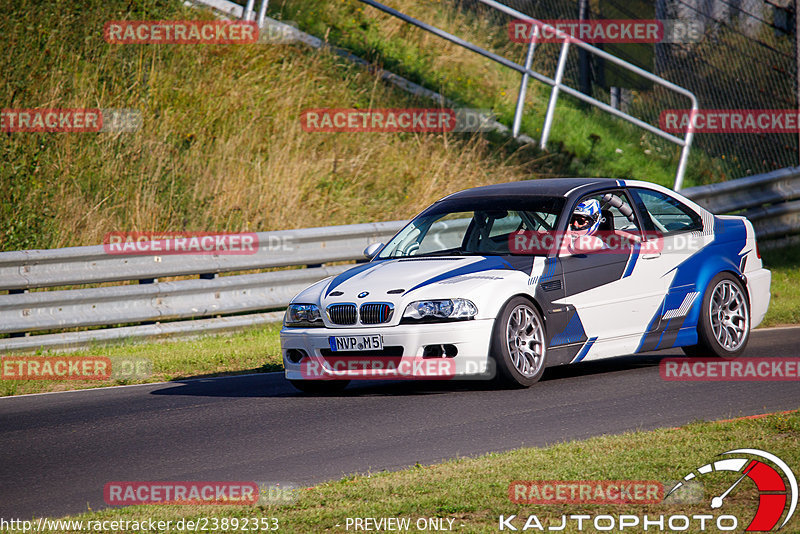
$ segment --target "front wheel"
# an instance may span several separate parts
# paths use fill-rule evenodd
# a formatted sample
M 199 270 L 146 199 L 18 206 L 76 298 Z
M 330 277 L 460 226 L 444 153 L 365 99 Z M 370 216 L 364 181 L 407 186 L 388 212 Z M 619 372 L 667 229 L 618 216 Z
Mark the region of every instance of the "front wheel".
M 690 356 L 737 357 L 743 352 L 749 339 L 750 327 L 750 311 L 746 291 L 739 280 L 730 273 L 720 273 L 711 280 L 704 294 L 697 330 L 698 334 L 698 345 L 683 347 L 683 352 Z
M 340 392 L 345 389 L 349 382 L 349 380 L 289 380 L 292 385 L 297 389 L 305 393 L 312 394 L 318 394 L 322 395 L 327 394 L 332 394 Z
M 544 323 L 540 314 L 534 305 L 525 297 L 514 297 L 508 301 L 496 319 L 492 337 L 491 354 L 496 363 L 498 381 L 503 385 L 517 387 L 529 387 L 541 378 L 545 367 L 546 347 Z

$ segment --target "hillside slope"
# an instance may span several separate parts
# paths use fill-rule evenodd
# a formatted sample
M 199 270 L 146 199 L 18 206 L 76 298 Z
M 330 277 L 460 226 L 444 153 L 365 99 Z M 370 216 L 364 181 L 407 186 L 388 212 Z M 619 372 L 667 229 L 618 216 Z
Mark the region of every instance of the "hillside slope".
M 521 148 L 500 135 L 430 134 L 303 133 L 298 117 L 304 109 L 316 107 L 431 107 L 429 101 L 417 101 L 337 56 L 298 45 L 112 45 L 103 40 L 103 26 L 107 21 L 212 18 L 210 13 L 183 7 L 179 2 L 70 0 L 51 5 L 22 0 L 0 4 L 0 69 L 4 74 L 0 92 L 5 108 L 132 108 L 142 111 L 143 129 L 134 133 L 6 133 L 0 142 L 4 165 L 0 166 L 0 250 L 47 248 L 100 243 L 108 231 L 258 231 L 407 218 L 446 193 L 481 184 L 569 174 L 610 175 L 669 181 L 674 168 L 672 158 L 633 156 L 611 160 L 609 155 L 585 154 L 592 133 L 600 127 L 603 154 L 612 154 L 622 141 L 636 147 L 642 134 L 623 126 L 613 135 L 607 123 L 586 115 L 556 127 L 553 153 L 542 153 L 532 147 Z M 476 89 L 465 92 L 461 101 L 474 107 L 493 103 L 477 97 L 499 89 L 494 75 L 470 78 Z M 359 3 L 348 0 L 325 7 L 337 16 L 362 9 Z M 307 8 L 320 4 L 308 1 L 303 16 L 320 16 Z M 396 43 L 398 31 L 387 35 L 386 47 Z M 277 8 L 291 9 L 291 1 Z M 451 94 L 459 85 L 447 86 Z

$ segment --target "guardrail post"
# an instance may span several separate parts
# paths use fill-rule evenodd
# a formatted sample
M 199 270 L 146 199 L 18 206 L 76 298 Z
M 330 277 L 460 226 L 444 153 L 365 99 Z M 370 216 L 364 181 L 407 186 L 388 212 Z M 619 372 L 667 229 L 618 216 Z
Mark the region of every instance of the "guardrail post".
M 525 71 L 522 76 L 515 113 L 512 131 L 512 135 L 515 139 L 518 137 L 521 125 L 521 121 L 529 76 L 528 71 L 530 71 L 532 65 L 532 61 L 536 46 L 536 37 L 533 23 L 531 23 L 531 39 L 527 53 L 525 63 Z
M 260 28 L 263 26 L 266 15 L 268 4 L 268 0 L 262 0 L 258 13 L 257 22 L 258 27 Z
M 247 0 L 247 3 L 242 13 L 242 20 L 249 21 L 253 13 L 254 1 L 256 0 Z
M 9 295 L 18 294 L 22 294 L 29 293 L 29 289 L 9 289 L 8 292 Z M 25 332 L 14 332 L 9 334 L 9 337 L 13 338 L 24 337 L 29 334 Z
M 698 110 L 698 106 L 693 102 L 689 124 L 687 127 L 687 132 L 684 140 L 684 144 L 681 151 L 681 155 L 676 175 L 676 177 L 673 189 L 678 192 L 682 187 L 685 173 L 688 162 L 688 158 L 693 138 L 693 130 L 694 118 Z
M 570 43 L 569 39 L 565 39 L 560 55 L 555 78 L 549 101 L 544 124 L 542 130 L 542 137 L 540 141 L 540 148 L 544 150 L 546 146 L 552 124 L 559 93 L 563 78 Z

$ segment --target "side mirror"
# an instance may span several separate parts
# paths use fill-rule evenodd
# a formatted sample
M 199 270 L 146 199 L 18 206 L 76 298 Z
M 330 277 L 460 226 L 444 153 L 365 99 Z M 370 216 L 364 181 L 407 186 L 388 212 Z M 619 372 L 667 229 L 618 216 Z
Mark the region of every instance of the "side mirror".
M 364 248 L 363 255 L 370 261 L 379 251 L 385 245 L 382 243 L 373 243 Z

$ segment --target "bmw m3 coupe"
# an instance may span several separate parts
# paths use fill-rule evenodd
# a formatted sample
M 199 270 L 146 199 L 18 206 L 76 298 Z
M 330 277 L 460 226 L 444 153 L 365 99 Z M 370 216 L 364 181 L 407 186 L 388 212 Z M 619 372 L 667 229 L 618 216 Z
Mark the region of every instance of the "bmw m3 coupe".
M 762 321 L 769 303 L 771 274 L 763 268 L 752 224 L 743 217 L 714 215 L 673 190 L 642 181 L 574 178 L 533 180 L 474 188 L 449 195 L 425 209 L 385 244 L 370 245 L 364 253 L 371 260 L 314 284 L 295 296 L 287 310 L 280 336 L 286 377 L 302 391 L 319 392 L 341 389 L 352 379 L 493 378 L 506 385 L 527 387 L 538 381 L 547 367 L 681 346 L 688 355 L 737 356 L 744 351 L 751 330 Z

